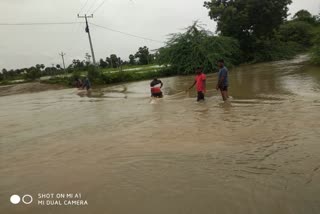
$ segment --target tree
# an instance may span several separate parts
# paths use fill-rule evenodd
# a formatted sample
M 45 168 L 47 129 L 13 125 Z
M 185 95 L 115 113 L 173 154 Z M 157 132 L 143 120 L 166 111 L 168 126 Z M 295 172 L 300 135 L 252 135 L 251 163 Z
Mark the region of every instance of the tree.
M 312 38 L 313 36 L 312 31 L 312 27 L 309 23 L 301 21 L 290 21 L 280 27 L 279 32 L 282 41 L 287 42 L 292 41 L 304 46 L 305 47 L 310 47 Z
M 3 68 L 2 71 L 2 78 L 5 79 L 7 78 L 8 73 L 7 69 Z
M 108 63 L 102 59 L 101 58 L 99 63 L 100 67 L 104 68 L 108 67 Z
M 162 65 L 171 65 L 171 68 L 175 70 L 179 74 L 187 74 L 194 73 L 195 67 L 203 66 L 205 72 L 211 72 L 216 70 L 216 61 L 223 58 L 229 66 L 239 63 L 240 53 L 238 41 L 232 38 L 219 36 L 220 37 L 214 36 L 212 32 L 207 31 L 195 23 L 186 29 L 186 32 L 182 33 L 173 34 L 165 47 L 159 49 L 158 62 Z
M 148 59 L 149 64 L 153 64 L 154 63 L 156 59 L 156 55 L 154 54 L 149 54 Z
M 135 55 L 135 58 L 138 58 L 139 64 L 144 65 L 150 64 L 149 63 L 149 50 L 145 45 L 144 47 L 140 47 L 138 51 Z
M 272 36 L 274 29 L 278 28 L 288 16 L 288 5 L 293 1 L 289 0 L 236 0 L 238 1 L 230 0 L 212 0 L 204 3 L 204 6 L 210 11 L 209 14 L 210 18 L 218 22 L 218 26 L 217 31 L 222 33 L 222 35 L 227 36 L 232 36 L 232 37 L 251 34 L 258 37 L 265 36 Z
M 88 68 L 88 77 L 91 81 L 95 82 L 99 81 L 101 73 L 97 67 L 93 65 L 89 65 Z
M 316 29 L 315 36 L 313 40 L 313 45 L 314 45 L 311 51 L 311 59 L 312 63 L 320 65 L 320 27 Z
M 85 62 L 87 66 L 91 64 L 91 56 L 88 52 L 87 54 L 86 52 L 85 57 L 86 62 Z
M 34 80 L 41 77 L 41 73 L 39 72 L 42 72 L 38 69 L 39 65 L 38 67 L 36 66 L 37 67 L 32 67 L 28 69 L 26 75 L 25 73 L 25 78 L 30 80 Z
M 85 65 L 85 62 L 83 61 L 78 60 L 80 59 L 74 59 L 72 62 L 72 67 L 76 69 L 83 69 Z
M 123 61 L 119 56 L 118 58 L 118 66 L 122 72 L 122 70 Z
M 35 68 L 40 71 L 42 67 L 42 65 L 38 64 L 36 64 Z
M 131 54 L 130 56 L 129 54 L 129 64 L 131 65 L 135 65 L 136 64 L 135 57 L 135 56 Z
M 40 67 L 41 70 L 44 70 L 45 69 L 45 65 L 43 64 L 41 64 Z
M 217 22 L 217 32 L 224 36 L 232 37 L 239 40 L 242 51 L 244 51 L 245 56 L 247 56 L 245 60 L 253 60 L 255 51 L 257 51 L 256 47 L 256 43 L 261 40 L 270 41 L 275 37 L 275 32 L 286 19 L 288 15 L 288 5 L 293 1 L 289 0 L 213 0 L 204 2 L 204 6 L 209 10 L 209 17 Z
M 312 16 L 312 15 L 309 11 L 305 10 L 301 10 L 299 11 L 294 15 L 293 20 L 298 21 L 306 22 L 313 25 L 316 24 L 317 20 L 316 21 L 316 16 Z
M 320 12 L 319 14 L 315 16 L 316 22 L 316 24 L 320 24 Z
M 116 54 L 111 54 L 109 58 L 108 56 L 106 60 L 107 62 L 110 66 L 112 68 L 117 68 L 119 63 L 118 62 L 118 58 Z

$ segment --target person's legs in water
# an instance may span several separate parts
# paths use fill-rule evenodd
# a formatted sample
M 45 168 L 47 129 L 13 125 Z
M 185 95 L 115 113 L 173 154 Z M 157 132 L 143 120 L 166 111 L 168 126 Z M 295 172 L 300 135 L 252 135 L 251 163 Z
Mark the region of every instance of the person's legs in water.
M 197 102 L 204 101 L 205 100 L 204 93 L 200 91 L 199 93 L 198 91 Z
M 228 87 L 224 86 L 226 87 L 221 87 L 220 89 L 223 101 L 227 101 L 228 97 Z
M 152 96 L 150 97 L 159 98 L 163 98 L 163 93 L 161 92 L 157 93 L 152 93 Z

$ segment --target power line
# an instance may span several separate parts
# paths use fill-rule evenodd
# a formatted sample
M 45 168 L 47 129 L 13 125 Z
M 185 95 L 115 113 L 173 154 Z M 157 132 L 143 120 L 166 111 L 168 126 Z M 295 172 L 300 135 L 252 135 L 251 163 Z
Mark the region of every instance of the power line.
M 92 14 L 93 12 L 93 14 L 103 6 L 107 1 L 108 0 L 104 0 L 100 5 L 99 3 L 99 6 L 94 10 L 93 10 Z
M 34 23 L 0 23 L 0 26 L 36 26 L 55 25 L 69 25 L 78 24 L 82 24 L 85 22 L 37 22 Z M 97 27 L 110 31 L 122 34 L 133 37 L 146 40 L 163 44 L 164 42 L 145 37 L 140 36 L 125 32 L 113 29 L 107 27 L 92 23 L 89 24 L 91 24 L 96 27 Z
M 81 13 L 86 6 L 89 1 L 90 0 L 87 0 L 79 12 L 79 15 Z
M 153 42 L 161 43 L 163 44 L 164 42 L 157 40 L 156 40 L 149 38 L 136 35 L 129 33 L 116 30 L 106 27 L 92 23 L 89 23 L 92 25 L 96 27 L 97 27 L 110 31 L 123 34 L 129 36 L 141 39 L 147 40 Z
M 97 0 L 93 0 L 93 2 L 89 8 L 87 12 L 88 15 L 90 11 L 96 4 Z
M 23 26 L 40 25 L 69 25 L 82 23 L 84 22 L 36 22 L 38 23 L 34 22 L 36 23 L 0 23 L 0 26 Z
M 107 1 L 110 1 L 108 0 L 102 0 L 104 1 L 100 3 L 102 4 L 99 4 L 97 8 L 94 10 L 93 10 L 92 14 L 96 14 L 94 13 L 101 8 Z M 136 3 L 132 0 L 128 0 L 131 1 L 132 3 Z

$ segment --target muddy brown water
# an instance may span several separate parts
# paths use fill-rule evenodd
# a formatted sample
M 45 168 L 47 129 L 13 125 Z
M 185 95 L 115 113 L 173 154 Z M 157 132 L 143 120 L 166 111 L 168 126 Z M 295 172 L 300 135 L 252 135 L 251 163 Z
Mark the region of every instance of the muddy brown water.
M 71 214 L 176 214 L 180 213 L 201 214 L 316 214 L 320 212 L 320 68 L 306 65 L 304 55 L 293 60 L 244 66 L 232 70 L 230 74 L 230 103 L 224 104 L 215 89 L 216 75 L 208 75 L 208 91 L 206 103 L 195 103 L 195 92 L 186 93 L 181 92 L 193 82 L 193 77 L 176 77 L 163 79 L 166 97 L 150 105 L 148 82 L 140 82 L 114 86 L 96 90 L 89 96 L 79 96 L 77 91 L 73 89 L 0 97 L 0 213 L 11 214 L 19 213 L 42 214 L 56 213 Z M 41 206 L 37 204 L 38 193 L 82 193 L 82 199 L 88 202 L 88 206 Z M 24 195 L 29 193 L 35 200 L 29 205 L 13 205 L 8 201 L 12 194 Z

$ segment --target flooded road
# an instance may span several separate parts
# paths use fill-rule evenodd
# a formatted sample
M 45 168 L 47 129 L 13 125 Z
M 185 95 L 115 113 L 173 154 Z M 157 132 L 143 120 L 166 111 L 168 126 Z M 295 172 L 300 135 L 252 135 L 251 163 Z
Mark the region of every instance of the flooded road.
M 303 56 L 293 60 L 244 66 L 233 69 L 230 75 L 230 103 L 224 104 L 215 89 L 216 74 L 208 76 L 208 91 L 206 103 L 196 103 L 196 92 L 182 92 L 193 83 L 193 77 L 176 77 L 164 79 L 166 98 L 150 105 L 148 82 L 140 82 L 114 86 L 97 90 L 89 97 L 77 95 L 77 90 L 70 89 L 29 94 L 0 97 L 0 213 L 13 214 L 17 213 L 44 214 L 54 213 L 73 214 L 126 214 L 130 213 L 139 214 L 213 214 L 316 214 L 320 212 L 320 67 L 305 65 Z M 88 200 L 88 206 L 40 206 L 37 202 L 37 193 L 82 193 L 82 199 Z M 12 194 L 24 195 L 29 193 L 35 200 L 29 205 L 11 205 L 9 199 Z

